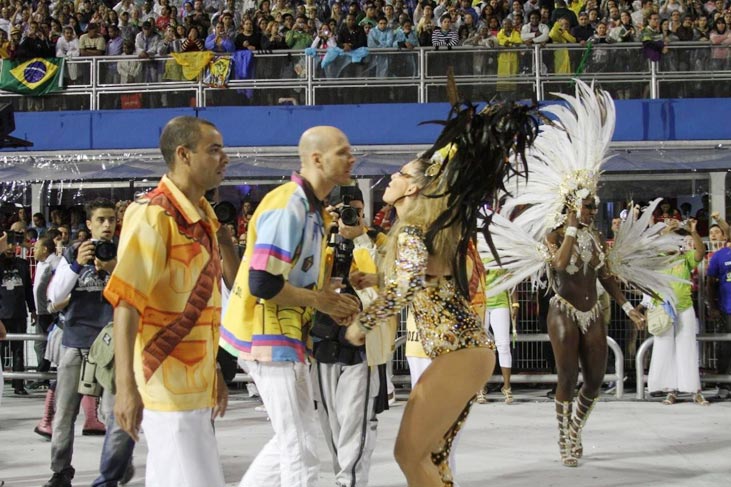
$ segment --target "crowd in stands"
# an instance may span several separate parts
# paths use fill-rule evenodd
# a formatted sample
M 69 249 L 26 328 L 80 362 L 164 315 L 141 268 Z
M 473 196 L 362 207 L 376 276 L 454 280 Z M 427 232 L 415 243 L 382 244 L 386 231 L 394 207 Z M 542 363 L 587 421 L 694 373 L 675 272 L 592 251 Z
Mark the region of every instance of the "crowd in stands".
M 362 47 L 410 49 L 421 46 L 446 47 L 459 46 L 513 47 L 530 45 L 643 42 L 646 57 L 657 61 L 671 44 L 680 41 L 704 42 L 720 46 L 710 54 L 716 69 L 727 69 L 729 57 L 725 46 L 731 43 L 731 10 L 726 0 L 634 0 L 489 0 L 371 0 L 346 2 L 339 0 L 159 0 L 90 1 L 0 0 L 0 58 L 25 59 L 32 57 L 130 55 L 147 58 L 178 52 L 207 51 L 226 53 L 247 49 L 253 51 L 336 47 L 348 52 Z

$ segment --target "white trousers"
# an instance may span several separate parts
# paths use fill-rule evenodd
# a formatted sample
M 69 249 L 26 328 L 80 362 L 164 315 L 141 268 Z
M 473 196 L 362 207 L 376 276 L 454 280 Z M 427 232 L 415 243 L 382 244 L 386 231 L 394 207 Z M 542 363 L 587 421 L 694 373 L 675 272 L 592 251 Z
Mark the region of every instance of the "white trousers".
M 241 480 L 239 487 L 317 487 L 319 461 L 316 451 L 317 419 L 314 407 L 311 383 L 307 364 L 288 362 L 265 362 L 249 361 L 244 363 L 256 385 L 268 414 L 274 431 L 274 436 L 262 449 L 256 457 Z
M 494 308 L 486 310 L 485 321 L 486 328 L 489 326 L 494 334 L 496 346 L 498 353 L 500 368 L 512 368 L 512 359 L 510 345 L 510 337 L 511 321 L 509 308 Z
M 410 372 L 412 391 L 419 379 L 431 363 L 431 359 L 424 357 L 415 357 L 407 356 Z M 453 478 L 456 478 L 456 451 L 458 442 L 464 430 L 462 427 L 453 440 L 448 462 L 451 470 Z M 454 481 L 454 486 L 458 487 L 456 481 Z
M 698 324 L 693 308 L 691 307 L 679 314 L 677 323 L 663 334 L 654 337 L 651 362 L 648 377 L 648 388 L 650 392 L 661 391 L 675 391 L 695 393 L 700 390 L 700 382 L 698 362 L 698 350 L 696 336 Z
M 371 458 L 375 447 L 378 423 L 375 412 L 375 399 L 379 391 L 379 379 L 377 367 L 370 367 L 365 363 L 350 365 L 313 363 L 311 370 L 314 394 L 317 405 L 317 411 L 325 439 L 332 456 L 336 485 L 340 487 L 363 487 L 367 486 Z
M 202 486 L 223 487 L 225 483 L 221 466 L 211 418 L 211 408 L 190 411 L 174 412 L 153 411 L 145 409 L 143 413 L 142 427 L 148 446 L 145 486 L 150 487 L 198 487 Z

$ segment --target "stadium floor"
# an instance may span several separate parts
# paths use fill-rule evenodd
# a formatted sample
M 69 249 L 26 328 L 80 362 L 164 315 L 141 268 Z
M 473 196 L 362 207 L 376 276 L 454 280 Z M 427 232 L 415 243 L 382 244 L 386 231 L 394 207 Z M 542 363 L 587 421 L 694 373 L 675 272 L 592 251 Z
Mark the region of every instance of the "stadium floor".
M 557 444 L 557 427 L 552 400 L 547 399 L 544 391 L 516 389 L 516 403 L 504 405 L 498 392 L 489 396 L 493 401 L 485 405 L 476 404 L 458 444 L 457 479 L 461 487 L 574 486 L 671 486 L 694 487 L 731 485 L 731 401 L 714 401 L 714 391 L 708 391 L 709 407 L 696 406 L 686 397 L 674 406 L 663 406 L 657 398 L 641 403 L 630 399 L 619 401 L 608 395 L 598 404 L 583 435 L 585 454 L 577 469 L 560 466 Z M 0 411 L 0 480 L 5 480 L 5 487 L 40 487 L 50 476 L 50 444 L 32 432 L 42 412 L 43 392 L 37 392 L 27 397 L 15 397 L 7 384 Z M 232 394 L 229 412 L 217 425 L 218 442 L 227 484 L 235 487 L 251 461 L 272 433 L 265 414 L 254 409 L 259 403 L 242 393 Z M 394 440 L 405 402 L 404 395 L 391 410 L 380 416 L 379 435 L 370 473 L 370 487 L 404 486 L 405 482 L 392 456 Z M 81 437 L 82 418 L 78 418 L 74 465 L 77 471 L 74 485 L 89 485 L 96 475 L 103 437 Z M 318 442 L 321 461 L 320 486 L 335 486 L 328 451 L 321 437 Z M 144 486 L 145 440 L 137 448 L 135 458 L 136 474 L 129 486 Z

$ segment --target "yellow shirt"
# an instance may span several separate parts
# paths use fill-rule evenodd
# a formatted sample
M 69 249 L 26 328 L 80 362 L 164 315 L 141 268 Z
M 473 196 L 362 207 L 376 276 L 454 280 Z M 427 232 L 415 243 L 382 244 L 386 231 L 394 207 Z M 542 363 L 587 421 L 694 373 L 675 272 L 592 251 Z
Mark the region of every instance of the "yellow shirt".
M 217 266 L 218 274 L 208 276 L 212 282 L 212 294 L 191 330 L 164 360 L 146 382 L 143 368 L 142 351 L 158 332 L 180 316 L 189 300 L 199 278 L 212 256 L 220 260 L 216 235 L 219 224 L 210 205 L 202 198 L 199 204 L 206 214 L 206 221 L 202 220 L 197 208 L 167 177 L 163 177 L 157 188 L 129 206 L 127 210 L 120 238 L 117 264 L 103 295 L 115 307 L 123 300 L 135 308 L 140 314 L 133 359 L 135 377 L 145 408 L 160 411 L 184 411 L 212 407 L 215 403 L 214 393 L 221 307 L 220 282 L 220 261 Z M 210 237 L 210 251 L 206 246 L 206 242 L 192 237 L 190 228 L 197 227 Z M 182 228 L 174 217 L 162 205 L 166 199 L 186 225 Z

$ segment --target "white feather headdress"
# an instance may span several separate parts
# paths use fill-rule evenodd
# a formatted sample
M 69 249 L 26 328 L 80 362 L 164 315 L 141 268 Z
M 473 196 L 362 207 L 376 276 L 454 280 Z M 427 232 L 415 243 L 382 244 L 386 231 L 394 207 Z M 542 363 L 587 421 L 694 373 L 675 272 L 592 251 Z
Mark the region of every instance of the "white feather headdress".
M 528 159 L 528 180 L 520 180 L 515 189 L 516 196 L 508 200 L 500 212 L 505 216 L 509 216 L 517 206 L 531 205 L 522 215 L 529 232 L 536 237 L 541 237 L 563 223 L 566 218 L 564 207 L 577 212 L 583 199 L 596 195 L 599 178 L 613 134 L 616 119 L 614 102 L 606 91 L 597 91 L 580 80 L 576 80 L 576 96 L 555 94 L 566 101 L 566 106 L 558 104 L 552 105 L 542 110 L 544 114 L 555 117 L 555 121 L 542 126 L 540 134 L 526 155 Z

